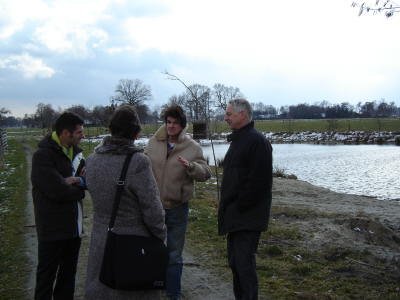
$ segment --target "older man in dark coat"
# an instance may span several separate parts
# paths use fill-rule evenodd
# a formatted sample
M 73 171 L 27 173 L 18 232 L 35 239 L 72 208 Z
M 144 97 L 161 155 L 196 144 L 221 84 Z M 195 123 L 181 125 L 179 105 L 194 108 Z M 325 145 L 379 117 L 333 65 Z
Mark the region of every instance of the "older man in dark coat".
M 254 129 L 251 106 L 246 99 L 236 99 L 229 102 L 226 111 L 225 120 L 234 132 L 227 138 L 231 143 L 223 162 L 223 175 L 221 191 L 221 200 L 218 213 L 218 224 L 219 234 L 223 235 L 227 234 L 227 246 L 229 265 L 232 271 L 234 294 L 236 299 L 258 299 L 258 284 L 255 257 L 261 232 L 267 229 L 271 205 L 272 173 L 272 147 L 263 135 Z

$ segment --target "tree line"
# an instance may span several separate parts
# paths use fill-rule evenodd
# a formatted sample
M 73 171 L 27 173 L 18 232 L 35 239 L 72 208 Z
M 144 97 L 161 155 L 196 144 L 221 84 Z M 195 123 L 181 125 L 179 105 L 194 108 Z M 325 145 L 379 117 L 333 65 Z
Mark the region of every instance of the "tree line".
M 310 104 L 304 103 L 288 106 L 282 106 L 279 110 L 277 117 L 279 118 L 300 119 L 321 119 L 358 118 L 375 118 L 398 117 L 400 116 L 400 106 L 396 106 L 394 102 L 386 103 L 385 100 L 378 101 L 372 101 L 360 102 L 356 105 L 352 105 L 347 102 L 343 102 L 339 104 L 330 104 L 324 100 L 320 103 Z
M 181 81 L 185 88 L 183 93 L 171 96 L 166 104 L 151 110 L 147 104 L 152 98 L 151 88 L 138 79 L 121 79 L 116 86 L 113 97 L 111 95 L 109 105 L 100 105 L 90 108 L 80 105 L 73 105 L 65 109 L 78 114 L 84 119 L 87 125 L 100 126 L 107 126 L 109 117 L 117 106 L 124 104 L 135 106 L 137 110 L 142 123 L 154 123 L 160 120 L 160 115 L 165 106 L 176 104 L 180 105 L 185 109 L 189 121 L 202 121 L 207 122 L 212 119 L 223 120 L 224 112 L 229 101 L 234 98 L 245 97 L 238 87 L 228 86 L 218 83 L 214 84 L 211 88 L 207 86 L 199 84 L 186 85 L 180 78 L 165 72 L 169 79 Z M 254 120 L 273 119 L 334 119 L 343 118 L 400 117 L 400 107 L 396 106 L 394 102 L 387 103 L 384 99 L 380 101 L 372 101 L 360 102 L 356 105 L 352 105 L 347 102 L 343 102 L 339 104 L 331 104 L 326 101 L 312 104 L 302 103 L 295 105 L 275 107 L 262 102 L 252 103 Z M 36 111 L 32 114 L 27 114 L 22 118 L 16 118 L 10 115 L 10 111 L 5 108 L 0 108 L 0 126 L 7 127 L 21 126 L 41 128 L 50 128 L 56 118 L 61 113 L 61 109 L 55 109 L 51 104 L 39 103 L 36 107 Z

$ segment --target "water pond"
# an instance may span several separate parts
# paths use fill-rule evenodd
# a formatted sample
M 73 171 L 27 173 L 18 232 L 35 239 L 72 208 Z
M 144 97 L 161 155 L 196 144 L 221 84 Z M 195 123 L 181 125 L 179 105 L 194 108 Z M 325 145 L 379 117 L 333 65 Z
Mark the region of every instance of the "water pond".
M 284 169 L 286 174 L 294 174 L 300 179 L 311 183 L 315 185 L 325 187 L 337 192 L 371 196 L 381 199 L 396 199 L 400 200 L 400 147 L 387 145 L 383 146 L 375 145 L 322 145 L 300 144 L 273 144 L 273 163 L 275 168 Z M 229 146 L 228 144 L 214 144 L 216 158 L 222 160 Z M 214 164 L 213 160 L 212 147 L 207 145 L 202 147 L 205 156 L 210 158 L 210 165 Z

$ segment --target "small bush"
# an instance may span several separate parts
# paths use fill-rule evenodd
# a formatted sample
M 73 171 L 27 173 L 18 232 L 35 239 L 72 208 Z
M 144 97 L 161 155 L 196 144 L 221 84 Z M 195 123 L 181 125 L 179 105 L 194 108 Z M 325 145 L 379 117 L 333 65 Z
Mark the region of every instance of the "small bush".
M 291 272 L 298 275 L 303 276 L 310 275 L 308 274 L 312 273 L 312 266 L 308 264 L 299 264 L 291 268 Z
M 285 169 L 283 168 L 275 167 L 273 171 L 273 175 L 276 177 L 281 177 L 281 178 L 285 177 Z
M 276 177 L 291 179 L 297 179 L 297 176 L 293 174 L 287 174 L 285 169 L 283 168 L 275 167 L 273 171 L 273 176 Z
M 265 252 L 267 254 L 271 256 L 279 256 L 283 254 L 283 250 L 278 246 L 277 245 L 274 245 L 266 247 Z
M 224 159 L 225 158 L 219 158 L 221 159 L 216 159 L 217 166 L 219 167 L 223 167 Z
M 395 136 L 395 145 L 400 146 L 400 135 L 396 135 L 398 136 Z

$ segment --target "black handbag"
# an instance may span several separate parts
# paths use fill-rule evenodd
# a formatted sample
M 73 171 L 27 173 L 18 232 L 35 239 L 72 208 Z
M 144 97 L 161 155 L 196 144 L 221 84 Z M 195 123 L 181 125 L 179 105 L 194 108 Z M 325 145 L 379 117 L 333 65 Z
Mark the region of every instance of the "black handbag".
M 154 236 L 147 237 L 134 235 L 126 235 L 116 234 L 113 230 L 115 220 L 118 209 L 126 175 L 127 169 L 133 154 L 128 154 L 125 160 L 118 183 L 112 213 L 109 224 L 99 279 L 104 284 L 113 289 L 124 290 L 165 289 L 165 282 L 166 270 L 168 263 L 168 253 L 167 248 L 161 240 Z

